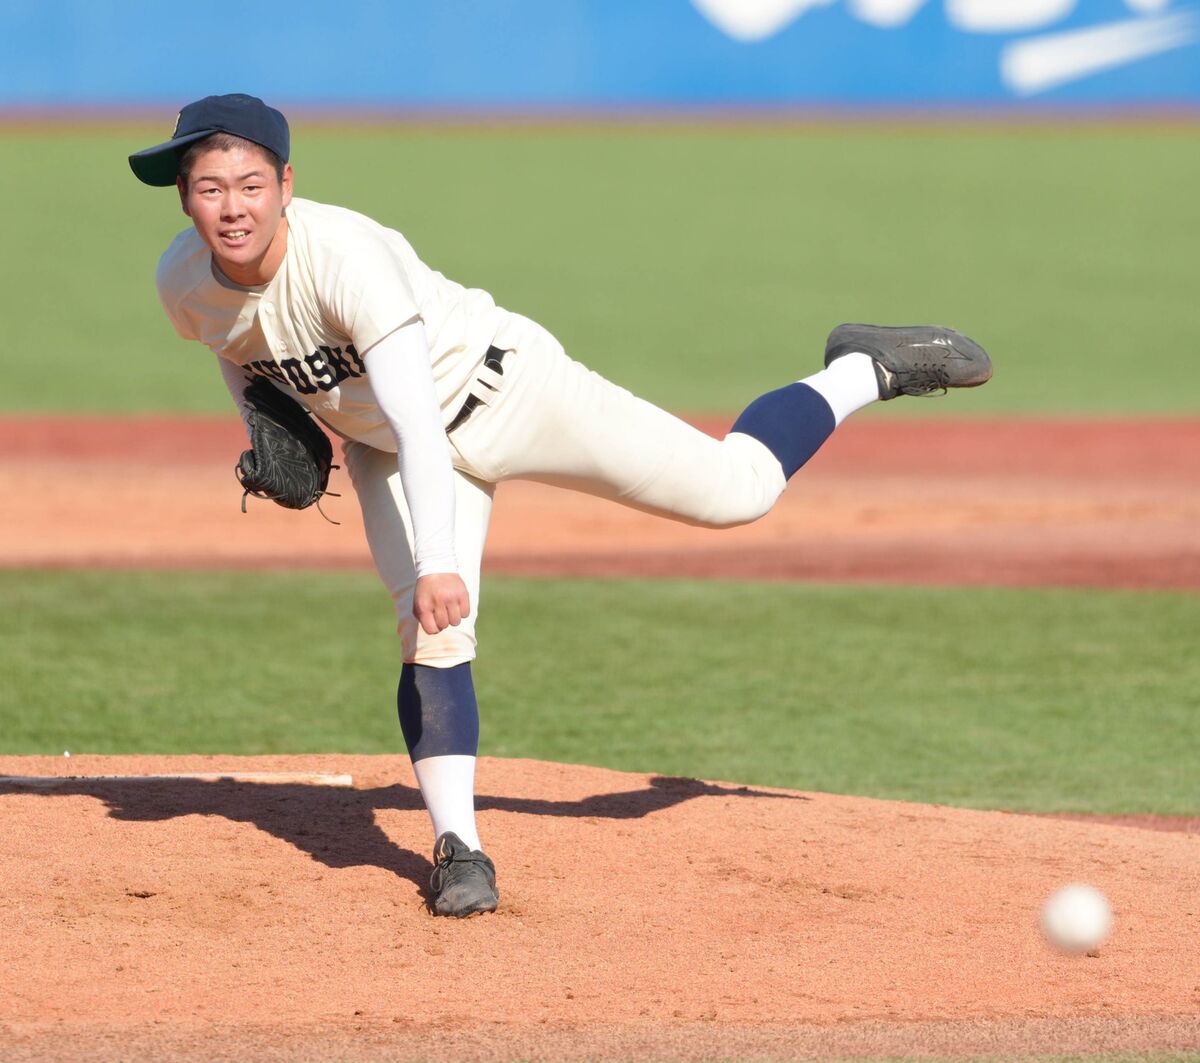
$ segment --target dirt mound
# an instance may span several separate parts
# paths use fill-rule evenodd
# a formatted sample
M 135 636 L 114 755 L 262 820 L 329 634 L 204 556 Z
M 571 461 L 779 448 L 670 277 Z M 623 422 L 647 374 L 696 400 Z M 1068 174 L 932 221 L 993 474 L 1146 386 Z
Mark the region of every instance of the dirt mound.
M 406 757 L 293 757 L 0 757 L 3 774 L 153 774 L 228 770 L 350 772 L 354 787 L 199 781 L 75 781 L 49 790 L 0 785 L 5 830 L 0 833 L 0 1054 L 7 1060 L 460 1059 L 866 1055 L 1200 1047 L 1200 835 L 485 758 L 479 767 L 480 828 L 499 869 L 502 903 L 497 914 L 461 922 L 434 919 L 424 907 L 431 835 Z M 1041 941 L 1037 909 L 1053 887 L 1087 880 L 1108 894 L 1117 916 L 1113 938 L 1092 958 L 1063 958 Z
M 863 418 L 844 425 L 801 473 L 769 516 L 745 528 L 717 532 L 685 527 L 578 494 L 527 483 L 506 483 L 498 490 L 485 565 L 489 571 L 534 574 L 677 576 L 996 585 L 1001 584 L 1200 589 L 1200 420 L 1082 421 L 1053 420 L 909 421 Z M 344 495 L 323 505 L 342 526 L 329 525 L 314 509 L 299 515 L 259 501 L 243 516 L 231 467 L 245 440 L 237 418 L 84 418 L 0 417 L 0 494 L 20 501 L 20 519 L 0 524 L 0 566 L 165 567 L 189 566 L 370 567 L 353 491 L 340 471 L 330 486 Z M 718 435 L 728 428 L 729 419 L 706 419 L 700 426 Z

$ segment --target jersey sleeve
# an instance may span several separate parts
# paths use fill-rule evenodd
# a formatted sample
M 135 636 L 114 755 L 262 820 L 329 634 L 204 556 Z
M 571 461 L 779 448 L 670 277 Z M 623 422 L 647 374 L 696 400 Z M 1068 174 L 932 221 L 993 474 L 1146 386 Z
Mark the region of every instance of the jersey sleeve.
M 359 352 L 366 352 L 384 337 L 421 315 L 404 262 L 397 252 L 382 239 L 362 239 L 328 256 L 318 266 L 324 273 L 324 310 L 333 325 L 350 337 Z
M 160 302 L 167 316 L 178 335 L 185 340 L 196 340 L 200 337 L 182 305 L 186 289 L 182 284 L 179 276 L 180 270 L 175 258 L 173 245 L 160 259 L 156 272 L 156 288 Z

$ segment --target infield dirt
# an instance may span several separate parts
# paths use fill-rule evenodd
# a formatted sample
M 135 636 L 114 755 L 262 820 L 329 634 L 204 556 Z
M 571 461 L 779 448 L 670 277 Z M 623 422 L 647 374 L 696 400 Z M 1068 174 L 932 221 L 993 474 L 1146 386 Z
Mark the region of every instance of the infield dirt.
M 1042 421 L 909 421 L 865 419 L 845 424 L 793 482 L 773 511 L 754 525 L 720 532 L 690 528 L 572 492 L 526 483 L 505 483 L 498 490 L 484 567 L 489 571 L 549 575 L 636 575 L 995 585 L 999 584 L 1200 589 L 1200 420 Z M 80 418 L 0 417 L 0 493 L 15 502 L 16 519 L 0 524 L 0 565 L 90 567 L 266 566 L 287 567 L 370 567 L 358 510 L 342 471 L 336 473 L 324 508 L 341 526 L 326 523 L 314 509 L 298 514 L 254 499 L 243 516 L 232 468 L 246 440 L 237 418 Z M 709 419 L 700 425 L 718 435 L 730 422 Z
M 432 837 L 405 757 L 130 757 L 0 758 L 4 774 L 107 774 L 237 770 L 350 772 L 354 789 L 227 782 L 79 782 L 49 791 L 0 786 L 6 828 L 0 835 L 0 963 L 0 1054 L 7 1060 L 267 1060 L 704 1058 L 1086 1051 L 1200 1047 L 1200 835 L 657 777 L 530 761 L 483 759 L 479 768 L 480 822 L 500 872 L 500 911 L 463 922 L 433 918 L 424 907 Z M 1113 937 L 1093 957 L 1060 957 L 1039 936 L 1038 907 L 1053 888 L 1073 879 L 1091 882 L 1107 894 L 1117 915 Z

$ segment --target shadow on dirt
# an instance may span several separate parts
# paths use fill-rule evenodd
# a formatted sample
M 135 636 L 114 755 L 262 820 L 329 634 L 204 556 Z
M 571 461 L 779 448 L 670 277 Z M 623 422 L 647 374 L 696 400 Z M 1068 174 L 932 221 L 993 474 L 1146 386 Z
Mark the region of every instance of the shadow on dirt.
M 267 783 L 232 780 L 107 780 L 79 778 L 46 787 L 0 781 L 0 796 L 17 793 L 54 797 L 85 795 L 103 802 L 114 819 L 136 822 L 162 821 L 187 815 L 216 816 L 250 824 L 296 847 L 330 868 L 375 866 L 416 883 L 425 894 L 432 865 L 429 859 L 392 841 L 376 823 L 376 810 L 419 811 L 425 807 L 418 789 L 401 784 L 365 789 L 290 783 Z M 701 796 L 760 797 L 803 800 L 799 795 L 775 794 L 743 787 L 723 787 L 691 779 L 657 776 L 643 789 L 596 795 L 572 801 L 477 795 L 476 808 L 532 815 L 626 819 L 639 818 Z
M 802 795 L 766 792 L 743 786 L 722 786 L 684 777 L 653 776 L 647 788 L 614 793 L 598 794 L 575 801 L 551 801 L 528 798 L 477 795 L 476 807 L 481 810 L 493 810 L 536 815 L 588 818 L 637 819 L 702 796 L 737 797 L 759 797 L 792 800 L 810 800 Z

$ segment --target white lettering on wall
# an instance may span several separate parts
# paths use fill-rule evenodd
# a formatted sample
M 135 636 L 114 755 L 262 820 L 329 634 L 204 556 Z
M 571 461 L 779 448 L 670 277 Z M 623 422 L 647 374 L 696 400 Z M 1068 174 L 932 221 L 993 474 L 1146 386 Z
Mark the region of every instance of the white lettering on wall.
M 1136 17 L 1100 25 L 1025 38 L 1007 44 L 1001 52 L 1000 75 L 1005 85 L 1017 95 L 1030 95 L 1196 42 L 1200 37 L 1200 14 L 1192 4 L 1187 11 L 1168 12 L 1172 0 L 1123 0 Z M 1042 31 L 1069 17 L 1077 7 L 1077 0 L 944 0 L 945 16 L 951 27 L 967 34 L 1015 34 Z M 745 43 L 759 42 L 778 33 L 812 9 L 832 7 L 839 0 L 691 0 L 695 7 L 728 36 Z M 929 0 L 846 0 L 846 9 L 853 18 L 879 28 L 899 28 L 910 22 Z
M 692 0 L 695 7 L 715 25 L 729 36 L 742 42 L 756 42 L 773 36 L 810 9 L 830 6 L 838 0 Z
M 951 25 L 965 32 L 976 33 L 1011 33 L 1042 29 L 1070 15 L 1076 4 L 1076 0 L 945 0 L 946 16 Z
M 1140 18 L 1015 42 L 1005 47 L 1001 57 L 1001 74 L 1006 85 L 1018 94 L 1029 95 L 1193 43 L 1200 38 L 1200 21 L 1192 11 Z
M 1078 0 L 944 0 L 946 17 L 952 26 L 965 32 L 980 33 L 1012 33 L 1043 29 L 1069 16 L 1077 8 Z M 693 0 L 693 5 L 715 25 L 729 36 L 747 42 L 763 40 L 776 34 L 810 10 L 835 5 L 839 0 Z M 849 13 L 858 20 L 879 27 L 890 28 L 906 25 L 929 0 L 845 0 Z M 1163 13 L 1173 0 L 1123 0 L 1130 10 L 1142 16 Z
M 849 9 L 852 15 L 865 23 L 884 28 L 890 28 L 905 25 L 928 0 L 849 0 Z

